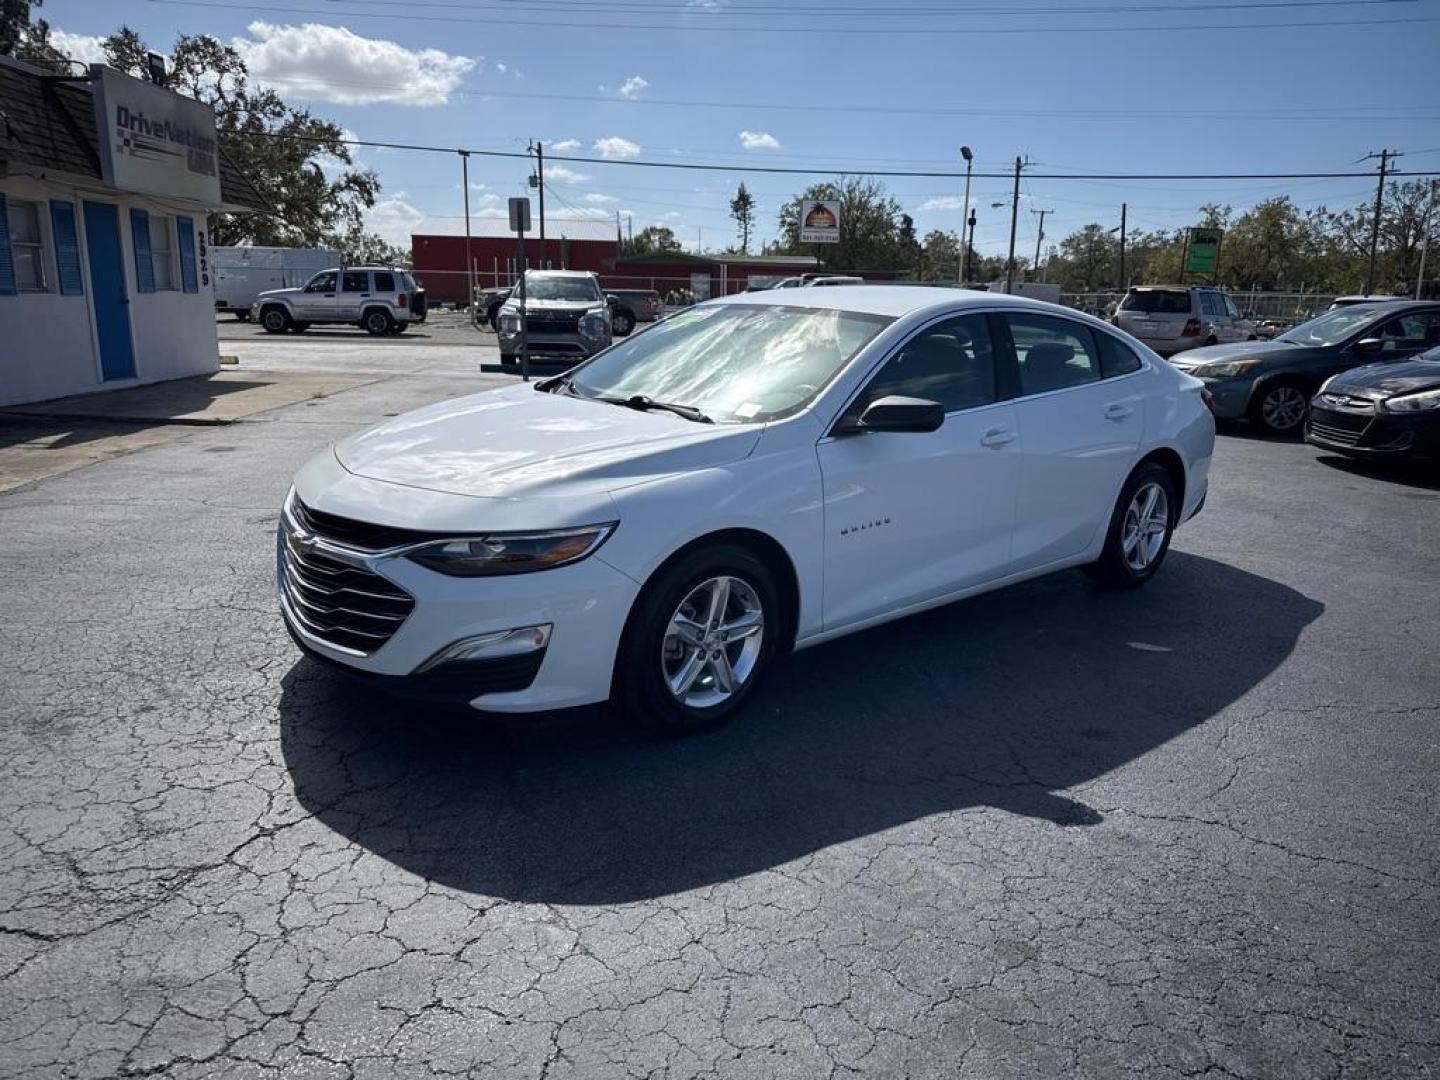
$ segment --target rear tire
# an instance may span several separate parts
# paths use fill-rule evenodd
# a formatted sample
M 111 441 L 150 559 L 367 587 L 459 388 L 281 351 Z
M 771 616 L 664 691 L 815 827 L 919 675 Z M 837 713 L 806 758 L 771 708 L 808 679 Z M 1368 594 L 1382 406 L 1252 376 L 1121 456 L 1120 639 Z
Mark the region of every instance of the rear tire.
M 273 306 L 264 309 L 261 313 L 260 318 L 261 326 L 267 333 L 280 334 L 288 332 L 293 322 L 283 307 Z
M 360 326 L 373 336 L 385 336 L 391 334 L 395 321 L 389 313 L 379 308 L 374 308 L 362 314 Z
M 248 311 L 234 312 L 235 317 L 238 322 L 245 323 L 250 321 L 250 315 Z
M 500 359 L 502 366 L 515 366 L 518 362 L 518 358 L 516 354 L 508 354 L 502 353 Z
M 1084 568 L 1087 574 L 1104 588 L 1115 590 L 1135 589 L 1146 583 L 1160 568 L 1168 551 L 1180 510 L 1174 479 L 1168 469 L 1152 460 L 1134 470 L 1123 487 L 1112 514 L 1101 558 Z
M 783 624 L 781 595 L 770 567 L 749 550 L 725 543 L 692 551 L 659 571 L 647 584 L 634 605 L 618 652 L 614 678 L 616 704 L 630 719 L 675 732 L 696 732 L 725 722 L 746 705 L 765 676 L 778 650 Z
M 1292 435 L 1301 429 L 1308 409 L 1309 395 L 1303 387 L 1293 381 L 1281 379 L 1264 384 L 1252 397 L 1249 413 L 1251 422 L 1269 435 Z
M 612 316 L 612 331 L 617 336 L 624 337 L 629 335 L 634 330 L 635 322 L 634 316 L 627 312 L 617 311 Z

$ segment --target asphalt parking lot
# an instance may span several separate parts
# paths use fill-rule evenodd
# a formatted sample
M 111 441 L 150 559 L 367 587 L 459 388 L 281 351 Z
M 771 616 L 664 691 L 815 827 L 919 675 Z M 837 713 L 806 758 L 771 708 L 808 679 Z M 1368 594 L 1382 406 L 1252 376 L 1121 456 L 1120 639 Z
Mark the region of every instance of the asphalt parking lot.
M 1299 443 L 1222 435 L 1207 509 L 1182 531 L 1161 576 L 1138 594 L 1100 594 L 1077 572 L 1029 583 L 797 654 L 734 726 L 683 741 L 639 734 L 604 709 L 506 722 L 387 701 L 300 657 L 273 604 L 273 528 L 291 472 L 313 451 L 358 426 L 435 399 L 502 383 L 487 337 L 420 344 L 342 332 L 330 337 L 225 337 L 242 368 L 375 373 L 367 385 L 173 440 L 0 495 L 4 676 L 0 697 L 0 1077 L 497 1077 L 1428 1077 L 1440 1072 L 1440 798 L 1440 484 L 1342 466 Z

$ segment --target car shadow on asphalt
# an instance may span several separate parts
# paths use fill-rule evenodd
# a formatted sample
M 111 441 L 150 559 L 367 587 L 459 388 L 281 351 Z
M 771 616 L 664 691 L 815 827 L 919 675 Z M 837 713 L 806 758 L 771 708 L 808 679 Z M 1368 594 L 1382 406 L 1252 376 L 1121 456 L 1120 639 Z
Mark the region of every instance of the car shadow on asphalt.
M 1440 460 L 1428 461 L 1370 461 L 1321 452 L 1317 458 L 1319 462 L 1338 471 L 1357 477 L 1398 486 L 1414 488 L 1432 492 L 1440 492 Z
M 1277 669 L 1324 606 L 1284 585 L 1222 563 L 1176 551 L 1155 581 L 1136 593 L 1100 593 L 1079 573 L 1058 574 L 893 623 L 791 656 L 747 710 L 727 727 L 685 739 L 644 734 L 606 708 L 518 720 L 449 712 L 387 699 L 315 662 L 301 658 L 284 678 L 280 712 L 282 747 L 300 803 L 340 835 L 419 875 L 462 890 L 523 901 L 571 904 L 631 902 L 734 879 L 936 813 L 988 806 L 1070 827 L 1098 823 L 1099 813 L 1062 793 L 1132 761 L 1226 709 Z

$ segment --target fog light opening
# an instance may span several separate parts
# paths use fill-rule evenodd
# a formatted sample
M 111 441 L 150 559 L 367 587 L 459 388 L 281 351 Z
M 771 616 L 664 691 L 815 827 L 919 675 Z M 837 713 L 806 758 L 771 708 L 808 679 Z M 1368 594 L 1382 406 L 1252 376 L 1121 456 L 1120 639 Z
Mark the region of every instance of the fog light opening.
M 543 650 L 547 647 L 552 632 L 552 623 L 495 632 L 460 639 L 440 650 L 414 670 L 419 674 L 448 663 L 484 660 L 520 656 Z

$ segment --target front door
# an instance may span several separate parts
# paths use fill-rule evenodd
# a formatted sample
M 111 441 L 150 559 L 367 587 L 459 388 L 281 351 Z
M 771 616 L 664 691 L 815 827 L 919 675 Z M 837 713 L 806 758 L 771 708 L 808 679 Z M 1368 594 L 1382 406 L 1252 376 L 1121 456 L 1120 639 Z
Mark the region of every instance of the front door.
M 297 299 L 296 307 L 302 321 L 313 321 L 320 322 L 333 320 L 334 316 L 338 274 L 334 271 L 325 271 L 311 278 Z
M 113 204 L 86 201 L 83 205 L 88 263 L 103 381 L 129 379 L 137 376 L 129 313 L 129 295 L 126 283 L 117 209 Z
M 827 631 L 993 580 L 1004 574 L 1010 557 L 1010 542 L 1021 455 L 1013 402 L 999 401 L 996 356 L 984 314 L 946 318 L 918 332 L 891 356 L 844 415 L 857 417 L 870 402 L 892 394 L 938 401 L 947 409 L 943 426 L 931 433 L 878 432 L 828 436 L 817 445 L 825 505 L 824 578 L 824 621 Z
M 1015 405 L 1023 447 L 1020 488 L 1014 527 L 1012 572 L 1028 571 L 1084 552 L 1111 515 L 1116 495 L 1136 455 L 1145 420 L 1141 379 L 1132 377 L 1141 367 L 1139 358 L 1118 339 L 1060 315 L 1006 314 L 1018 368 L 1020 396 Z

